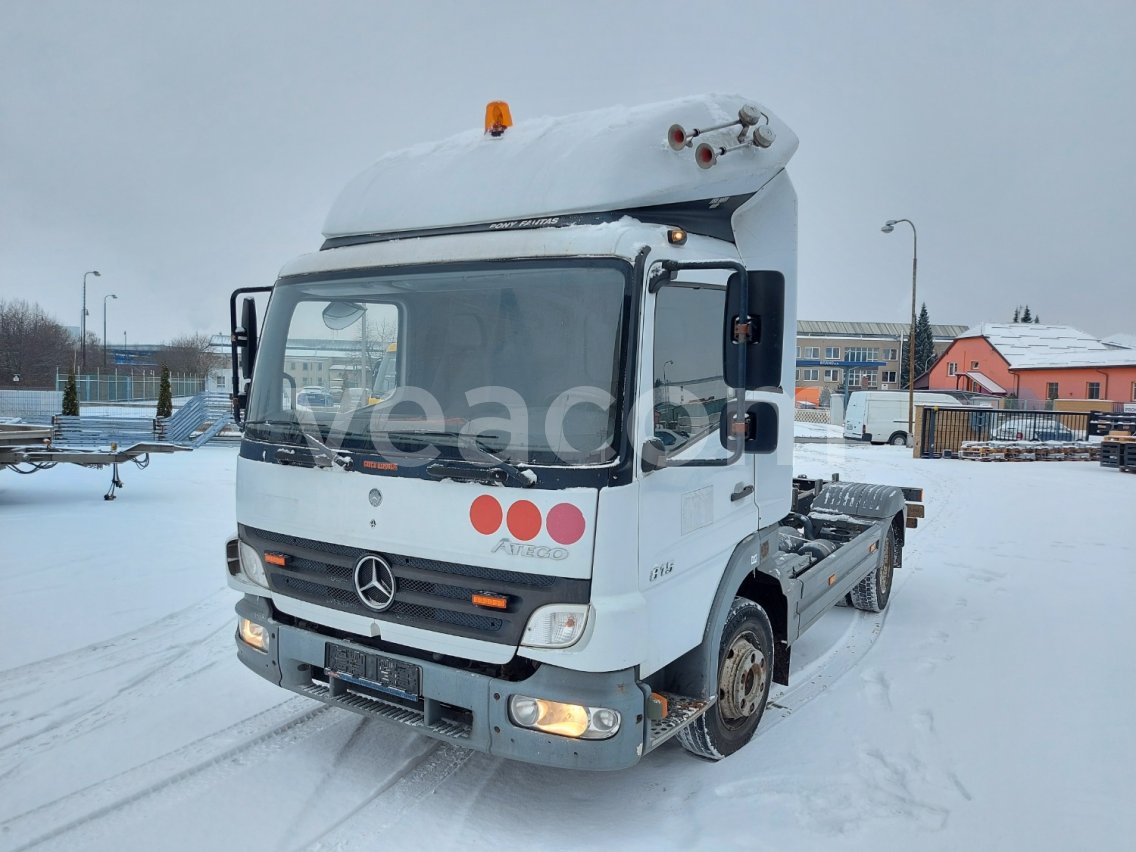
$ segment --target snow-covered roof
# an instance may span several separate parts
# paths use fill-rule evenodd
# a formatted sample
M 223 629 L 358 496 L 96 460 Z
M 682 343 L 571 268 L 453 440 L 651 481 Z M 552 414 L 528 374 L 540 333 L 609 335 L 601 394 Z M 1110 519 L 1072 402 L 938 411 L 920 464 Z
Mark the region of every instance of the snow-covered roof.
M 1094 368 L 1113 366 L 1136 366 L 1136 349 L 1129 349 L 1114 347 L 1107 347 L 1097 350 L 1078 352 L 1068 352 L 1057 354 L 1041 354 L 1021 359 L 1012 365 L 1012 369 L 1065 368 L 1085 367 Z
M 1007 390 L 981 372 L 972 370 L 961 374 L 969 378 L 989 393 L 999 395 L 1007 394 Z
M 1107 346 L 1095 337 L 1070 326 L 1024 323 L 985 323 L 969 329 L 958 338 L 984 337 L 1006 360 L 1012 369 L 1029 361 L 1047 359 L 1060 365 L 1068 365 L 1066 354 L 1108 350 Z
M 723 155 L 711 169 L 699 168 L 692 148 L 673 151 L 667 141 L 668 128 L 677 122 L 688 131 L 736 121 L 740 107 L 756 102 L 737 95 L 711 94 L 630 108 L 618 107 L 555 118 L 522 119 L 497 138 L 475 128 L 445 140 L 386 154 L 346 186 L 330 210 L 323 229 L 327 238 L 499 222 L 580 213 L 604 212 L 752 194 L 783 169 L 798 146 L 797 136 L 782 122 L 758 104 L 777 138 L 767 150 L 750 145 Z M 722 146 L 736 145 L 738 126 L 704 134 L 693 141 Z
M 1136 334 L 1115 334 L 1102 339 L 1102 342 L 1109 346 L 1120 347 L 1131 349 L 1136 349 Z
M 906 337 L 910 327 L 909 323 L 798 320 L 797 329 L 799 336 L 874 336 L 890 338 Z M 931 324 L 933 338 L 952 340 L 967 330 L 967 325 L 953 325 Z

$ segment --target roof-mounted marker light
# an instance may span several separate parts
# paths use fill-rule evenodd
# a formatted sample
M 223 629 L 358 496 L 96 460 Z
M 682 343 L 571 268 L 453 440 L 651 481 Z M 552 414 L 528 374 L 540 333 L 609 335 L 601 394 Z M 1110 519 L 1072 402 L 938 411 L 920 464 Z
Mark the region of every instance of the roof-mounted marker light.
M 485 120 L 485 133 L 495 138 L 502 136 L 506 129 L 512 126 L 513 122 L 508 104 L 504 101 L 491 101 L 486 105 Z

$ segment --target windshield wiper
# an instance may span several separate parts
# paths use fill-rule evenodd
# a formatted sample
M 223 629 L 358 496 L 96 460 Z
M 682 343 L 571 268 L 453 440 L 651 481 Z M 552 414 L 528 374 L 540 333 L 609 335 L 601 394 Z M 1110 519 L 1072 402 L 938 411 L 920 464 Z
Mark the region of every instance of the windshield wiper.
M 515 465 L 492 451 L 480 436 L 457 432 L 413 430 L 386 432 L 388 438 L 394 440 L 413 440 L 425 443 L 449 441 L 451 446 L 472 448 L 488 460 L 486 465 L 463 459 L 448 459 L 427 465 L 427 472 L 439 478 L 450 478 L 491 484 L 514 485 L 525 488 L 531 487 L 537 483 L 536 474 L 526 466 Z
M 309 431 L 305 431 L 296 420 L 257 420 L 246 422 L 245 427 L 266 427 L 271 435 L 279 439 L 286 439 L 296 442 L 297 446 L 305 447 L 310 451 L 312 465 L 316 467 L 327 468 L 337 465 L 346 471 L 353 469 L 354 459 L 349 455 L 342 455 L 335 452 Z M 284 464 L 303 464 L 302 457 L 298 456 L 296 450 L 286 447 L 281 447 L 276 450 L 275 458 L 277 462 Z

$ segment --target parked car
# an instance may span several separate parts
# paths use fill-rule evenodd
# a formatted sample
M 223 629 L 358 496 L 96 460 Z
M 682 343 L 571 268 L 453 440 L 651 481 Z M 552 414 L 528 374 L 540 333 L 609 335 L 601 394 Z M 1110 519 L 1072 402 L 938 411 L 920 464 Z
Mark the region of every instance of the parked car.
M 1004 421 L 992 431 L 992 440 L 1023 441 L 1075 441 L 1074 432 L 1056 419 L 1049 417 L 1017 417 Z
M 310 408 L 317 408 L 330 407 L 334 404 L 330 394 L 322 389 L 305 389 L 297 394 L 296 399 L 298 405 Z

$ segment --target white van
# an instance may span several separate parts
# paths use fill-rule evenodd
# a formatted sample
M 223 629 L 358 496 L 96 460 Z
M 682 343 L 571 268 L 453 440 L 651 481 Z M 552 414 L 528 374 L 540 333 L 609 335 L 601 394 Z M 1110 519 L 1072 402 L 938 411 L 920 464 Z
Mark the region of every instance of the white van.
M 906 391 L 855 391 L 849 396 L 844 417 L 844 438 L 880 444 L 906 445 L 908 441 L 908 417 L 909 395 Z M 914 396 L 914 406 L 958 406 L 965 403 L 946 393 L 916 392 Z

